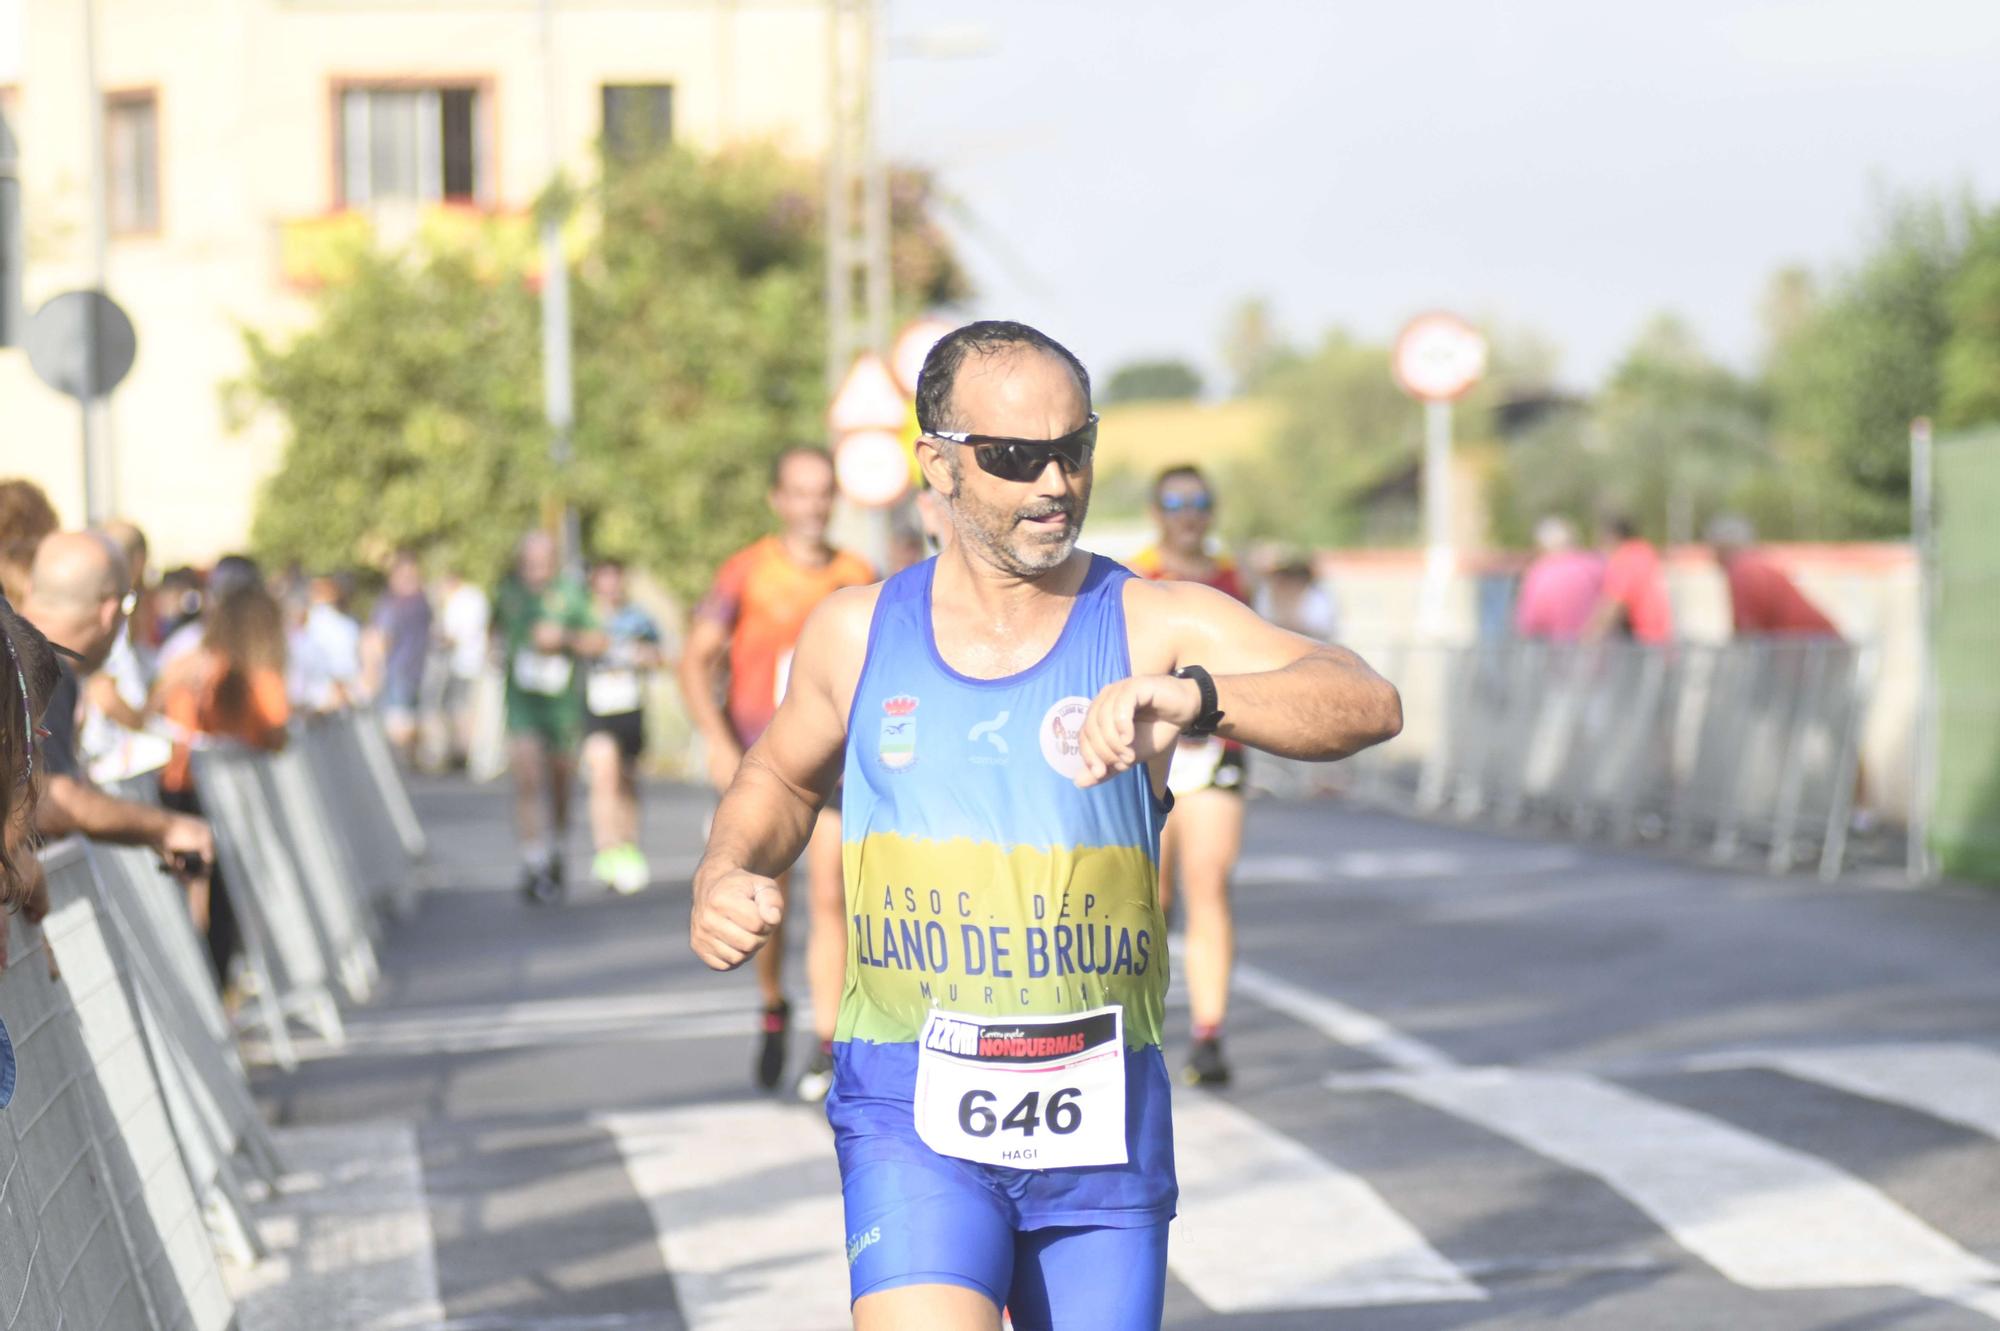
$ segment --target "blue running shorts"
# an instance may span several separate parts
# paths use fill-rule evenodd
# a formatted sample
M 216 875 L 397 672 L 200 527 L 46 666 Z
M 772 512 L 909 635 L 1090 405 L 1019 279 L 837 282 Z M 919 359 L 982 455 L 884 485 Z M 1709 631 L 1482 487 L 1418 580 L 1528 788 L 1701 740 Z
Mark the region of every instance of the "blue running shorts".
M 843 1177 L 851 1299 L 914 1284 L 951 1284 L 971 1289 L 1010 1311 L 1015 1331 L 1157 1331 L 1162 1323 L 1169 1222 L 1159 1218 L 1129 1228 L 1103 1225 L 1015 1228 L 1004 1200 L 955 1162 L 937 1160 L 938 1168 L 907 1159 L 877 1158 L 850 1164 Z

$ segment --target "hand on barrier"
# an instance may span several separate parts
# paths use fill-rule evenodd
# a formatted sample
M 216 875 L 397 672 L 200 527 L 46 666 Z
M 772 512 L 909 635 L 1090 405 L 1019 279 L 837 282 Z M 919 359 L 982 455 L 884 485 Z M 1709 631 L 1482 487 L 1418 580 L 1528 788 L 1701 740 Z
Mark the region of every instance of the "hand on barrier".
M 213 834 L 209 824 L 201 818 L 176 813 L 168 815 L 153 847 L 171 871 L 182 877 L 202 876 L 206 874 L 215 854 Z
M 762 948 L 784 920 L 784 899 L 774 880 L 737 867 L 709 876 L 698 873 L 694 886 L 691 919 L 691 945 L 697 956 L 714 970 L 731 970 Z

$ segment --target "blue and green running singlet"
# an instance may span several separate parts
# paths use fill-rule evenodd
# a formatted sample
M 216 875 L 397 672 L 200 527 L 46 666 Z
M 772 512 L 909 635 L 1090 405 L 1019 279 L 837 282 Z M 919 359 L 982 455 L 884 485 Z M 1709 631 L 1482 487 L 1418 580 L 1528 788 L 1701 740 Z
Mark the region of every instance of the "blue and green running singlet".
M 1160 834 L 1166 811 L 1143 766 L 1088 790 L 1077 789 L 1079 729 L 1096 694 L 1131 673 L 1122 591 L 1130 572 L 1095 555 L 1058 639 L 1040 663 L 1004 679 L 974 679 L 951 669 L 937 649 L 930 610 L 936 559 L 912 567 L 882 586 L 849 719 L 842 804 L 848 952 L 827 1110 L 841 1156 L 853 1226 L 862 1179 L 904 1173 L 894 1189 L 947 1188 L 975 1191 L 1019 1231 L 1061 1226 L 1158 1227 L 1172 1215 L 1176 1197 L 1167 1071 L 1159 1048 L 1169 965 L 1157 887 Z M 848 1236 L 851 1265 L 872 1245 L 892 1246 L 877 1223 Z

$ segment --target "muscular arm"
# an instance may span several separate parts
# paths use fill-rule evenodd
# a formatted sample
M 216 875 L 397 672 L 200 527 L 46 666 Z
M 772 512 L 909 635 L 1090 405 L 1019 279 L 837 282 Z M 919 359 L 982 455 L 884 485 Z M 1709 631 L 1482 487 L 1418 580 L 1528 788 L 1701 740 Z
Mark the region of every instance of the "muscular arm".
M 836 592 L 814 612 L 799 637 L 787 693 L 768 729 L 744 757 L 717 810 L 705 853 L 694 877 L 691 941 L 698 957 L 715 969 L 730 969 L 755 952 L 782 917 L 773 878 L 792 865 L 809 841 L 818 811 L 837 780 L 847 732 L 847 710 L 860 670 L 876 589 L 871 587 Z
M 1132 581 L 1124 589 L 1134 677 L 1108 687 L 1095 701 L 1083 731 L 1084 785 L 1096 784 L 1143 761 L 1162 757 L 1199 712 L 1200 689 L 1191 681 L 1172 678 L 1170 672 L 1183 665 L 1200 665 L 1213 675 L 1223 719 L 1219 735 L 1287 757 L 1316 761 L 1334 760 L 1396 736 L 1402 725 L 1398 692 L 1350 650 L 1313 641 L 1272 625 L 1231 597 L 1197 583 Z

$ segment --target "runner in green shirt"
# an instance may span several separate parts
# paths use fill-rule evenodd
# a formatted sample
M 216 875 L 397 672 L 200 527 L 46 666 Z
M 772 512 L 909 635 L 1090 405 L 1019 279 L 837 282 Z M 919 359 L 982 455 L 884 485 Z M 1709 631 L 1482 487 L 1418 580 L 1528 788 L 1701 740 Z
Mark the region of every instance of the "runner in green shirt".
M 503 581 L 494 597 L 493 630 L 504 657 L 506 720 L 517 832 L 524 865 L 522 889 L 532 902 L 549 905 L 561 900 L 564 890 L 563 848 L 567 835 L 570 795 L 584 720 L 583 673 L 579 659 L 596 651 L 589 601 L 580 585 L 558 575 L 555 545 L 547 534 L 537 531 L 525 536 L 518 547 L 514 572 Z M 548 815 L 549 834 L 544 834 L 544 808 Z

